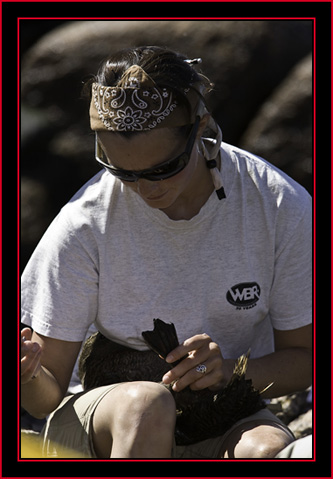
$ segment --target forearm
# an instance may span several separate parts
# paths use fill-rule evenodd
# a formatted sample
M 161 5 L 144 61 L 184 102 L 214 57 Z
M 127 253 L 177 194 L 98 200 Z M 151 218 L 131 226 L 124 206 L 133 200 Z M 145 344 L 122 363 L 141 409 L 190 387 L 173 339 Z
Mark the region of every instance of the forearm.
M 38 376 L 27 383 L 21 386 L 21 404 L 23 408 L 33 416 L 37 418 L 44 418 L 54 410 L 60 403 L 64 396 L 58 383 L 52 374 L 47 369 L 42 367 Z
M 263 393 L 263 397 L 268 398 L 278 397 L 296 392 L 305 389 L 311 385 L 312 381 L 312 352 L 305 348 L 290 348 L 280 350 L 260 358 L 253 359 L 249 359 L 246 378 L 251 379 L 254 387 L 260 391 L 264 390 L 270 383 L 273 383 L 269 389 Z M 225 360 L 225 365 L 228 377 L 230 377 L 235 361 L 233 360 Z

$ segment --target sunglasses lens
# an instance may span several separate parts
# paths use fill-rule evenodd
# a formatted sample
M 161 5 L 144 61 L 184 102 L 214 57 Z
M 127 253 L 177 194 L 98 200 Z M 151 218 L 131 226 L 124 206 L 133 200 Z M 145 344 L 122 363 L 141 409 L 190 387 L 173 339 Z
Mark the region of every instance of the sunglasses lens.
M 157 168 L 150 173 L 147 173 L 143 176 L 147 179 L 151 181 L 156 181 L 170 178 L 174 176 L 184 169 L 188 162 L 189 157 L 187 153 L 183 153 L 182 155 L 159 168 Z
M 182 155 L 164 165 L 149 172 L 139 173 L 131 172 L 119 169 L 113 168 L 105 163 L 98 160 L 110 173 L 119 179 L 123 181 L 130 182 L 134 182 L 141 178 L 146 179 L 150 181 L 159 181 L 170 178 L 174 176 L 184 169 L 188 163 L 189 159 L 189 155 L 187 153 L 183 153 Z
M 109 170 L 114 176 L 123 181 L 132 182 L 134 182 L 138 180 L 137 176 L 129 172 L 128 173 L 124 171 L 108 168 L 108 172 Z

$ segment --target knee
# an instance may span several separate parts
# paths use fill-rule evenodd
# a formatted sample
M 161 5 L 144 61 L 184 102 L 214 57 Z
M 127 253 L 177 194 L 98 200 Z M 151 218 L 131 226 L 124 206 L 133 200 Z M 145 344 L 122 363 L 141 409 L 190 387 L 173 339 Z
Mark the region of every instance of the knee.
M 176 409 L 174 400 L 170 392 L 164 387 L 156 383 L 148 382 L 122 383 L 111 391 L 100 403 L 93 417 L 93 437 L 94 445 L 99 457 L 110 457 L 110 450 L 113 457 L 167 457 L 171 450 L 176 419 Z
M 130 423 L 132 427 L 136 427 L 144 425 L 147 429 L 151 427 L 155 428 L 172 425 L 173 430 L 176 418 L 176 409 L 175 402 L 170 392 L 163 386 L 157 383 L 142 381 L 134 382 L 127 386 L 121 406 L 123 414 L 118 415 L 119 420 L 121 417 L 126 423 Z
M 256 440 L 252 442 L 252 447 L 250 450 L 252 455 L 249 457 L 260 458 L 274 458 L 282 450 L 286 447 L 293 441 L 290 437 L 285 434 L 277 435 L 273 434 L 270 438 L 264 438 L 260 439 L 256 438 Z
M 262 425 L 245 430 L 236 430 L 228 439 L 224 449 L 224 457 L 235 458 L 273 458 L 283 449 L 293 441 L 292 436 L 282 429 L 269 425 Z

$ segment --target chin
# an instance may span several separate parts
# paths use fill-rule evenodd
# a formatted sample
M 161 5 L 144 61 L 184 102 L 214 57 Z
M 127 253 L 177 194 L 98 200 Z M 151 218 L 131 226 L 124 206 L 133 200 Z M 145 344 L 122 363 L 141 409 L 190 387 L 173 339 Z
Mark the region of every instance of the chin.
M 162 199 L 160 200 L 152 200 L 144 199 L 144 200 L 148 206 L 152 208 L 159 209 L 163 210 L 169 207 L 173 204 L 173 201 L 166 201 Z
M 169 207 L 174 201 L 172 197 L 171 199 L 168 191 L 165 192 L 152 197 L 141 197 L 150 207 L 155 208 L 163 209 Z

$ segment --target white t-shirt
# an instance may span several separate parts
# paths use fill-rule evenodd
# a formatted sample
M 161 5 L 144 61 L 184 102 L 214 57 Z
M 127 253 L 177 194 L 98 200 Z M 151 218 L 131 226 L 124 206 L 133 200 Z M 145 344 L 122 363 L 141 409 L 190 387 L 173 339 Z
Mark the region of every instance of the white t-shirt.
M 222 174 L 226 197 L 220 201 L 214 191 L 197 215 L 190 220 L 173 221 L 161 211 L 150 207 L 134 192 L 106 171 L 99 173 L 82 188 L 61 211 L 42 238 L 24 272 L 22 279 L 22 321 L 43 335 L 67 341 L 82 341 L 92 322 L 107 338 L 140 350 L 147 349 L 140 332 L 153 328 L 153 317 L 174 323 L 180 341 L 205 331 L 220 347 L 225 358 L 235 358 L 251 349 L 251 358 L 260 357 L 273 351 L 273 328 L 280 330 L 296 329 L 312 322 L 312 233 L 311 197 L 301 186 L 264 160 L 230 145 L 222 143 Z

